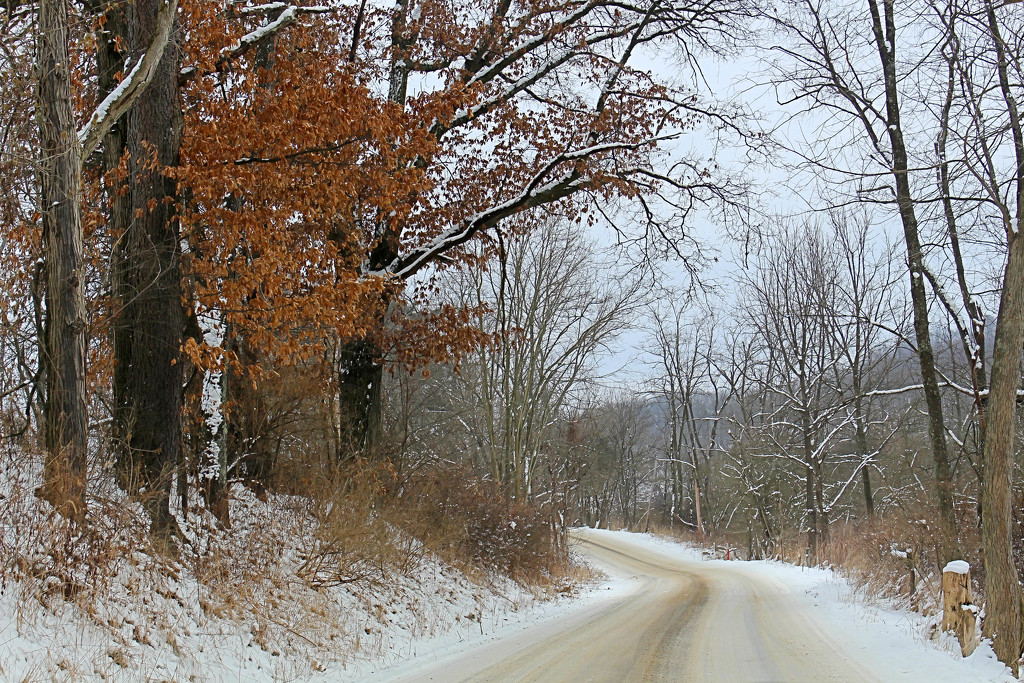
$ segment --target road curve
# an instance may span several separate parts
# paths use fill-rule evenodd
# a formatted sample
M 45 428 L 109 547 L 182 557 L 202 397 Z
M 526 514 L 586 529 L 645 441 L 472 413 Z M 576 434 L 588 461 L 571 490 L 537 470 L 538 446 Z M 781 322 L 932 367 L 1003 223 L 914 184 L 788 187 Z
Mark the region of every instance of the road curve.
M 609 575 L 635 583 L 635 589 L 627 594 L 449 658 L 434 667 L 391 679 L 398 681 L 608 681 L 703 681 L 719 683 L 791 682 L 867 682 L 879 679 L 859 666 L 814 618 L 810 609 L 779 584 L 719 563 L 713 565 L 668 557 L 620 538 L 579 532 L 580 551 Z

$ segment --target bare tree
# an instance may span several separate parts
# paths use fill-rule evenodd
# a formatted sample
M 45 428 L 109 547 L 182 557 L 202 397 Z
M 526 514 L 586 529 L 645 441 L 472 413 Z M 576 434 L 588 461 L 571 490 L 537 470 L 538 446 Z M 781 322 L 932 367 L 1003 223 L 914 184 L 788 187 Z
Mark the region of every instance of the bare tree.
M 69 3 L 65 0 L 41 0 L 38 10 L 39 24 L 36 66 L 37 92 L 37 116 L 40 134 L 40 196 L 44 219 L 46 270 L 46 318 L 43 360 L 46 370 L 46 441 L 48 456 L 41 494 L 65 514 L 78 519 L 84 514 L 87 458 L 86 339 L 85 279 L 83 255 L 82 212 L 82 161 L 146 90 L 168 43 L 177 8 L 177 0 L 163 0 L 154 4 L 152 33 L 121 82 L 108 92 L 81 129 L 76 126 L 72 104 L 69 20 Z
M 550 222 L 539 227 L 534 235 L 503 237 L 497 255 L 487 270 L 462 273 L 458 286 L 469 305 L 492 309 L 477 321 L 481 328 L 497 337 L 496 345 L 482 346 L 476 354 L 463 362 L 460 372 L 465 400 L 476 409 L 465 418 L 475 447 L 496 482 L 513 498 L 529 498 L 532 494 L 531 480 L 541 461 L 552 430 L 576 392 L 593 379 L 597 354 L 630 323 L 640 300 L 639 280 L 610 281 L 598 274 L 601 264 L 594 248 L 566 224 Z
M 720 472 L 724 479 L 721 486 L 723 498 L 728 497 L 729 503 L 723 506 L 726 528 L 739 511 L 747 528 L 751 555 L 770 556 L 775 553 L 784 522 L 783 514 L 791 508 L 790 502 L 801 508 L 799 497 L 783 504 L 785 478 L 779 468 L 773 466 L 775 460 L 761 456 L 775 447 L 763 437 L 773 417 L 776 397 L 768 390 L 763 341 L 756 331 L 736 321 L 734 328 L 722 335 L 724 348 L 713 357 L 714 370 L 728 389 L 730 399 L 723 414 L 723 422 L 727 427 L 723 447 L 723 462 Z
M 637 526 L 649 513 L 650 487 L 654 479 L 654 407 L 631 391 L 621 390 L 600 398 L 582 413 L 585 433 L 582 444 L 585 449 L 588 462 L 586 474 L 581 485 L 580 496 L 586 523 L 593 524 L 614 520 L 629 527 Z
M 86 322 L 81 201 L 82 189 L 82 150 L 72 107 L 69 20 L 69 3 L 64 0 L 41 0 L 39 4 L 39 28 L 36 66 L 38 87 L 37 110 L 40 138 L 40 199 L 43 206 L 46 264 L 46 330 L 43 354 L 47 371 L 46 414 L 46 445 L 48 453 L 41 495 L 67 516 L 80 520 L 85 512 L 87 447 L 86 354 Z
M 779 48 L 787 57 L 781 65 L 779 86 L 789 91 L 787 102 L 804 102 L 807 108 L 830 112 L 833 121 L 857 128 L 863 155 L 857 162 L 856 172 L 839 167 L 842 154 L 830 140 L 823 155 L 810 160 L 819 166 L 858 180 L 858 193 L 875 201 L 889 201 L 884 193 L 891 195 L 903 228 L 913 314 L 915 344 L 928 414 L 928 430 L 935 472 L 938 511 L 946 526 L 946 536 L 952 540 L 954 516 L 951 475 L 940 384 L 930 330 L 925 254 L 922 242 L 918 206 L 919 193 L 913 183 L 914 171 L 908 151 L 905 110 L 907 103 L 901 87 L 907 77 L 899 68 L 914 68 L 901 61 L 902 25 L 893 0 L 867 0 L 868 21 L 850 18 L 858 15 L 848 5 L 827 0 L 807 0 L 792 7 L 790 13 L 776 17 L 777 24 L 790 36 L 792 43 Z M 884 182 L 884 175 L 891 176 L 891 184 Z
M 799 229 L 787 229 L 771 240 L 752 276 L 746 279 L 745 286 L 750 296 L 749 323 L 761 336 L 767 352 L 768 378 L 767 390 L 777 395 L 780 403 L 765 431 L 781 455 L 802 467 L 809 557 L 816 562 L 820 544 L 827 541 L 831 507 L 825 495 L 825 463 L 834 453 L 838 437 L 850 422 L 839 388 L 834 381 L 836 364 L 841 360 L 835 332 L 840 263 L 815 225 Z
M 674 520 L 681 513 L 689 513 L 699 536 L 703 537 L 708 519 L 711 455 L 719 450 L 719 425 L 722 412 L 731 397 L 712 368 L 716 342 L 716 318 L 710 314 L 689 317 L 674 302 L 653 311 L 653 350 L 655 370 L 653 393 L 659 406 L 665 410 L 665 446 L 663 462 L 665 467 L 667 492 L 671 497 L 669 514 Z
M 984 409 L 983 485 L 982 490 L 983 547 L 988 598 L 984 634 L 994 640 L 995 654 L 1017 674 L 1022 649 L 1021 620 L 1021 588 L 1012 555 L 1012 472 L 1017 430 L 1017 408 L 1020 379 L 1021 350 L 1024 346 L 1024 213 L 1024 125 L 1017 100 L 1021 97 L 1022 51 L 1022 25 L 1019 18 L 987 1 L 963 16 L 966 25 L 985 40 L 984 50 L 961 59 L 961 64 L 972 58 L 990 67 L 996 81 L 990 88 L 978 83 L 978 95 L 970 100 L 975 112 L 972 122 L 977 138 L 980 183 L 986 191 L 986 201 L 996 208 L 1007 248 L 995 334 L 990 389 Z M 1009 164 L 999 164 L 994 148 L 1001 135 L 1008 136 L 1013 153 Z M 973 73 L 961 73 L 962 82 L 970 88 Z
M 850 478 L 850 483 L 860 474 L 866 514 L 873 515 L 875 506 L 870 475 L 880 448 L 869 445 L 872 420 L 872 404 L 876 401 L 873 392 L 883 388 L 888 376 L 882 342 L 887 335 L 882 328 L 889 320 L 893 306 L 891 264 L 886 258 L 872 258 L 869 245 L 870 232 L 866 216 L 853 217 L 834 213 L 830 217 L 830 236 L 834 235 L 840 262 L 835 315 L 841 318 L 833 329 L 843 362 L 835 365 L 837 387 L 848 397 L 853 423 L 854 470 Z

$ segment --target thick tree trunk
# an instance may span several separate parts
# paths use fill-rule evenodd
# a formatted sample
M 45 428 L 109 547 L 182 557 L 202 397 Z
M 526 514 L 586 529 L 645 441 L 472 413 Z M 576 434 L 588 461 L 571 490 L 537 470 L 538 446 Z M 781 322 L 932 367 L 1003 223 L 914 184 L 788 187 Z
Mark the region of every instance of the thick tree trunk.
M 163 55 L 153 81 L 124 118 L 124 132 L 128 161 L 131 216 L 115 250 L 114 291 L 119 308 L 114 323 L 114 383 L 115 403 L 114 420 L 120 484 L 131 493 L 141 495 L 151 517 L 154 535 L 165 537 L 177 528 L 169 508 L 170 493 L 181 446 L 182 367 L 180 349 L 184 325 L 180 271 L 179 226 L 175 215 L 176 181 L 164 172 L 178 165 L 183 122 L 177 82 L 180 55 L 173 38 Z M 127 22 L 127 42 L 137 53 L 147 48 L 162 0 L 137 0 Z
M 1009 258 L 1004 279 L 995 337 L 987 415 L 982 498 L 984 562 L 988 600 L 987 616 L 984 623 L 984 636 L 993 639 L 996 656 L 1015 671 L 1022 650 L 1021 635 L 1020 586 L 1012 555 L 1012 507 L 1011 482 L 1016 431 L 1016 395 L 1019 386 L 1021 351 L 1024 346 L 1024 238 L 1016 234 L 1011 241 Z
M 338 372 L 338 389 L 339 405 L 342 412 L 339 423 L 342 452 L 338 454 L 343 460 L 363 453 L 372 454 L 379 445 L 381 431 L 382 409 L 381 384 L 383 380 L 383 353 L 372 341 L 364 339 L 348 341 L 341 350 Z
M 68 3 L 64 0 L 39 0 L 39 36 L 37 50 L 37 115 L 40 137 L 40 172 L 46 270 L 46 332 L 43 351 L 47 379 L 45 441 L 47 452 L 41 496 L 50 501 L 63 515 L 80 520 L 84 514 L 87 469 L 86 322 L 81 204 L 81 151 L 72 110 L 68 26 Z
M 997 64 L 1000 85 L 1013 137 L 1016 166 L 1014 177 L 1015 203 L 1012 219 L 1008 210 L 1006 230 L 1009 252 L 1004 275 L 996 327 L 990 379 L 990 391 L 986 407 L 982 497 L 982 518 L 983 556 L 986 575 L 987 615 L 984 625 L 984 635 L 992 639 L 996 656 L 1017 674 L 1022 651 L 1021 616 L 1021 589 L 1013 557 L 1012 479 L 1017 426 L 1017 394 L 1020 383 L 1021 354 L 1024 347 L 1024 191 L 1024 129 L 1011 85 L 1008 49 L 1001 36 L 995 9 L 990 1 L 986 5 L 988 25 L 998 59 Z

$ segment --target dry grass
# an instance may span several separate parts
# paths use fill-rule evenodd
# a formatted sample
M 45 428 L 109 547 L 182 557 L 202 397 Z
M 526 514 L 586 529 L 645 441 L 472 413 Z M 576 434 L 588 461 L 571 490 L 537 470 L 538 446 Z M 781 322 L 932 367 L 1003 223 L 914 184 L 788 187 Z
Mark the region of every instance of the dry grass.
M 865 598 L 884 598 L 899 606 L 931 616 L 940 609 L 939 598 L 943 552 L 939 543 L 938 523 L 930 519 L 930 512 L 924 506 L 898 510 L 866 520 L 833 523 L 829 529 L 828 541 L 821 545 L 817 564 L 834 569 L 845 575 Z M 701 540 L 693 530 L 681 525 L 672 526 L 651 522 L 650 531 L 659 535 L 706 548 L 710 554 L 721 557 L 727 547 L 736 557 L 747 559 L 749 550 L 747 535 L 742 533 L 718 534 Z M 950 552 L 970 563 L 976 596 L 983 593 L 984 576 L 979 550 L 980 546 L 979 529 L 965 521 L 958 531 L 958 549 Z M 775 559 L 799 565 L 807 564 L 806 534 L 788 530 L 775 539 Z M 962 517 L 971 520 L 970 511 L 963 511 Z
M 559 554 L 548 524 L 539 511 L 504 498 L 490 485 L 473 478 L 465 468 L 444 465 L 423 470 L 398 489 L 394 472 L 387 463 L 372 464 L 359 462 L 314 483 L 314 493 L 303 499 L 310 527 L 302 530 L 303 535 L 315 541 L 303 558 L 300 574 L 316 585 L 325 586 L 381 579 L 394 571 L 405 572 L 425 554 L 431 554 L 483 580 L 492 575 L 507 576 L 525 585 L 545 584 L 569 571 L 568 560 Z
M 937 523 L 921 510 L 910 510 L 862 521 L 834 525 L 823 558 L 828 564 L 842 570 L 866 595 L 885 597 L 902 606 L 930 615 L 940 610 L 939 595 L 943 563 L 954 556 L 971 564 L 976 593 L 981 594 L 984 578 L 981 559 L 979 530 L 975 526 L 965 523 L 958 529 L 957 549 L 944 551 L 940 543 Z
M 490 609 L 518 609 L 535 598 L 567 592 L 576 578 L 549 538 L 540 513 L 511 504 L 461 470 L 426 471 L 399 491 L 389 465 L 360 463 L 303 482 L 304 496 L 274 493 L 261 497 L 237 485 L 232 488 L 232 529 L 221 528 L 211 514 L 199 510 L 180 522 L 185 538 L 177 558 L 165 558 L 146 544 L 148 519 L 142 506 L 121 497 L 113 486 L 93 486 L 86 526 L 72 526 L 32 494 L 41 470 L 41 459 L 11 448 L 0 454 L 0 589 L 9 583 L 20 617 L 30 632 L 66 640 L 69 628 L 81 628 L 83 615 L 104 647 L 78 660 L 63 652 L 69 671 L 118 670 L 139 665 L 140 652 L 172 652 L 175 661 L 201 661 L 187 633 L 229 633 L 238 628 L 274 662 L 282 662 L 278 675 L 285 679 L 391 649 L 399 637 L 435 635 L 455 627 L 458 619 L 445 615 L 449 600 L 473 604 L 474 629 Z M 443 599 L 419 593 L 425 571 L 435 575 L 433 582 L 455 592 Z M 388 625 L 400 622 L 402 628 L 389 634 Z M 509 575 L 521 584 L 510 588 Z
M 88 601 L 106 592 L 110 580 L 126 562 L 138 544 L 138 539 L 146 537 L 146 519 L 139 508 L 125 505 L 123 501 L 110 500 L 94 496 L 90 500 L 85 524 L 72 523 L 34 495 L 43 456 L 8 447 L 0 454 L 0 476 L 4 483 L 0 499 L 0 583 L 17 581 L 23 591 L 44 602 L 54 599 Z
M 412 479 L 396 502 L 401 525 L 438 555 L 459 566 L 507 576 L 523 583 L 542 583 L 568 570 L 567 558 L 559 554 L 557 548 L 563 546 L 553 538 L 551 528 L 541 511 L 524 504 L 513 501 L 500 494 L 492 484 L 475 479 L 466 468 L 448 465 L 429 470 Z

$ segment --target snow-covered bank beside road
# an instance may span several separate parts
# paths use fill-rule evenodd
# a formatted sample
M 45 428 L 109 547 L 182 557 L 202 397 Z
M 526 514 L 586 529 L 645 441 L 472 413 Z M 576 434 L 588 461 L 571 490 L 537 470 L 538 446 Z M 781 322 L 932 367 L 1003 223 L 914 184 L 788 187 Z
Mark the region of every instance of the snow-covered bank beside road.
M 12 475 L 0 480 L 0 634 L 0 682 L 71 681 L 334 681 L 363 679 L 374 670 L 430 649 L 484 639 L 509 624 L 523 623 L 575 601 L 576 588 L 564 580 L 544 588 L 528 588 L 500 575 L 466 574 L 395 528 L 392 539 L 402 552 L 387 563 L 348 565 L 356 578 L 316 584 L 303 570 L 316 540 L 304 500 L 274 495 L 262 501 L 246 488 L 235 486 L 231 500 L 234 524 L 230 531 L 218 530 L 211 519 L 196 513 L 182 524 L 186 549 L 178 559 L 162 558 L 144 548 L 145 520 L 130 505 L 113 503 L 109 514 L 97 504 L 88 535 L 62 533 L 63 526 L 31 492 L 34 485 Z
M 647 534 L 587 529 L 581 533 L 598 538 L 618 538 L 673 559 L 698 562 L 711 567 L 718 566 L 776 584 L 780 590 L 791 593 L 792 599 L 812 608 L 814 616 L 842 641 L 848 652 L 858 655 L 868 668 L 879 673 L 885 681 L 925 681 L 929 683 L 1008 682 L 1016 680 L 995 657 L 990 646 L 984 642 L 970 658 L 960 657 L 958 644 L 950 634 L 943 634 L 931 641 L 932 621 L 918 613 L 890 608 L 881 601 L 869 599 L 860 594 L 848 579 L 829 569 L 800 567 L 782 562 L 706 560 L 699 549 Z
M 483 625 L 478 632 L 464 629 L 451 631 L 438 637 L 410 642 L 410 651 L 390 653 L 376 663 L 362 662 L 349 669 L 345 679 L 362 683 L 383 683 L 395 681 L 430 680 L 429 670 L 444 669 L 448 662 L 476 654 L 476 659 L 483 668 L 498 652 L 503 652 L 525 634 L 546 633 L 557 634 L 567 621 L 611 601 L 626 598 L 639 587 L 623 577 L 607 577 L 580 591 L 578 595 L 532 605 L 529 609 L 506 614 Z
M 10 583 L 0 591 L 0 682 L 169 680 L 206 682 L 233 681 L 361 681 L 380 668 L 436 650 L 464 647 L 562 613 L 574 596 L 543 597 L 504 579 L 480 585 L 453 568 L 427 558 L 418 566 L 418 577 L 393 576 L 388 586 L 342 588 L 325 595 L 295 587 L 279 592 L 277 605 L 245 605 L 252 596 L 238 595 L 239 603 L 231 607 L 209 604 L 206 589 L 189 577 L 154 577 L 130 571 L 116 593 L 94 600 L 86 610 L 62 599 L 26 594 L 20 584 Z

